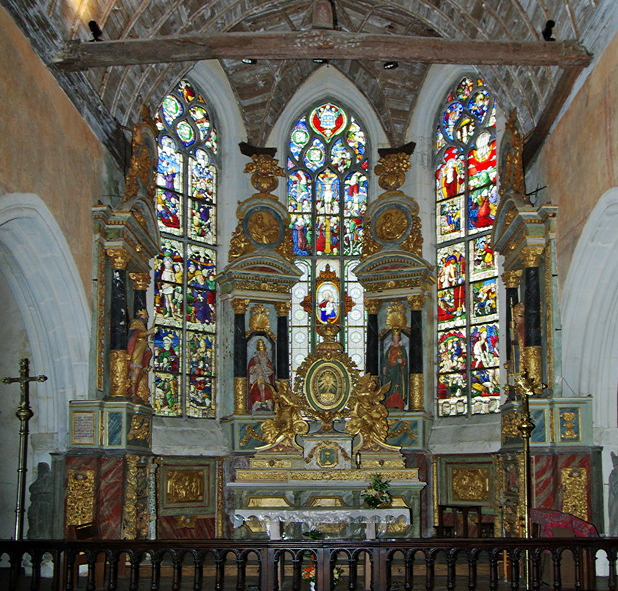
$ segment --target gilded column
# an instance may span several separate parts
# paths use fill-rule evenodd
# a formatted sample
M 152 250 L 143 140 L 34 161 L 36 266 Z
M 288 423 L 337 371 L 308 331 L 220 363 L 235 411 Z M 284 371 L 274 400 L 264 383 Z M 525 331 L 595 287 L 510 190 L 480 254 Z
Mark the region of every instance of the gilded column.
M 247 414 L 247 380 L 246 376 L 247 368 L 247 353 L 245 325 L 245 313 L 250 302 L 249 299 L 236 298 L 231 301 L 234 312 L 234 414 Z
M 378 328 L 378 314 L 381 304 L 380 300 L 370 299 L 365 301 L 365 305 L 368 315 L 366 353 L 366 372 L 375 376 L 379 376 L 379 370 L 378 361 L 379 357 Z
M 506 291 L 506 312 L 507 326 L 505 343 L 506 345 L 506 358 L 508 364 L 512 359 L 512 352 L 513 344 L 512 340 L 513 316 L 513 310 L 519 301 L 519 286 L 522 270 L 505 271 L 502 275 L 502 279 L 505 285 Z
M 110 249 L 106 251 L 112 262 L 112 274 L 110 320 L 110 389 L 109 396 L 114 397 L 127 397 L 129 385 L 128 374 L 128 355 L 126 350 L 128 329 L 127 308 L 127 298 L 126 269 L 131 256 L 123 249 Z
M 133 309 L 134 318 L 138 316 L 140 310 L 147 310 L 147 304 L 146 295 L 150 282 L 150 275 L 147 273 L 130 273 L 129 276 L 133 283 L 134 288 Z
M 425 299 L 425 294 L 419 294 L 406 297 L 411 308 L 411 330 L 409 348 L 409 373 L 410 395 L 409 410 L 418 411 L 424 410 L 423 346 L 423 332 L 422 311 L 424 307 Z
M 525 247 L 522 252 L 522 259 L 524 267 L 524 279 L 525 291 L 524 302 L 525 306 L 524 313 L 524 348 L 522 362 L 532 380 L 537 383 L 541 383 L 542 379 L 541 355 L 542 347 L 541 314 L 540 281 L 539 264 L 543 249 L 539 247 Z
M 289 343 L 288 316 L 291 306 L 291 302 L 279 302 L 275 304 L 277 316 L 277 338 L 276 361 L 276 376 L 277 380 L 289 380 Z

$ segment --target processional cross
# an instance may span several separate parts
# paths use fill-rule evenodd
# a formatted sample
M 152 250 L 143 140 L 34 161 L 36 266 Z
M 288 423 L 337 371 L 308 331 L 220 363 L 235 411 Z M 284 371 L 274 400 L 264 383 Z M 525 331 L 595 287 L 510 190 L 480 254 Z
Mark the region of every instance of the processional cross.
M 34 413 L 30 407 L 29 390 L 29 383 L 33 381 L 43 382 L 48 379 L 46 375 L 33 376 L 29 376 L 29 358 L 24 358 L 20 360 L 20 376 L 15 378 L 4 377 L 1 381 L 6 384 L 15 383 L 20 383 L 21 392 L 20 403 L 16 415 L 20 421 L 19 440 L 18 476 L 17 487 L 16 515 L 15 524 L 15 540 L 21 540 L 23 537 L 23 528 L 25 505 L 25 479 L 27 468 L 28 436 L 28 423 Z

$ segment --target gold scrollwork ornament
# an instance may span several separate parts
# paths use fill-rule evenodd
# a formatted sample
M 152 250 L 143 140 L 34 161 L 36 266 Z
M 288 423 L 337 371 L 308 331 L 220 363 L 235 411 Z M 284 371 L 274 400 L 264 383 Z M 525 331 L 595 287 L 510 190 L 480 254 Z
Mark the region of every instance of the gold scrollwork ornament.
M 277 188 L 279 182 L 277 177 L 285 177 L 284 169 L 278 166 L 278 160 L 267 154 L 252 154 L 252 162 L 246 164 L 244 172 L 252 174 L 251 181 L 253 187 L 261 193 L 269 193 Z

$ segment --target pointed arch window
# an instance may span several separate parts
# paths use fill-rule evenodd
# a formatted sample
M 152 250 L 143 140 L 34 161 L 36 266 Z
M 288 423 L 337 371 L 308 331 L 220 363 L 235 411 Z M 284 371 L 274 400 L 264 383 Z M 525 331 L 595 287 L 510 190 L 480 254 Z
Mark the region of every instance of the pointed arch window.
M 498 303 L 498 272 L 490 235 L 498 202 L 496 150 L 496 101 L 483 79 L 464 77 L 449 93 L 441 108 L 435 134 L 435 167 L 437 239 L 437 276 L 438 416 L 451 416 L 498 412 L 500 393 Z
M 189 81 L 183 79 L 163 100 L 157 112 L 159 152 L 156 204 L 162 249 L 155 261 L 154 276 L 154 319 L 155 323 L 153 405 L 156 414 L 166 416 L 213 417 L 215 408 L 216 312 L 215 308 L 216 240 L 217 163 L 218 141 L 216 127 L 206 102 Z
M 293 124 L 289 136 L 287 162 L 287 194 L 296 263 L 303 273 L 299 283 L 293 288 L 291 316 L 291 366 L 292 374 L 320 341 L 315 329 L 318 324 L 331 323 L 341 325 L 341 339 L 347 352 L 359 367 L 364 367 L 365 347 L 365 314 L 363 298 L 364 292 L 354 273 L 361 252 L 363 219 L 367 204 L 369 159 L 367 136 L 358 118 L 340 104 L 328 101 L 312 106 Z

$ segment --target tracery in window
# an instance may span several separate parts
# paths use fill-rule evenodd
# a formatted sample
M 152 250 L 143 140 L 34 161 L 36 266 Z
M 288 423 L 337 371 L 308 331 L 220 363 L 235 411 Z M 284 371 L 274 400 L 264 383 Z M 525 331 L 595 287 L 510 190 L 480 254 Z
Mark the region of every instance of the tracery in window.
M 292 127 L 289 138 L 287 162 L 287 190 L 294 251 L 302 276 L 293 290 L 291 316 L 291 368 L 293 373 L 319 341 L 315 328 L 318 323 L 339 324 L 342 328 L 341 336 L 347 353 L 359 367 L 364 367 L 365 330 L 364 291 L 353 273 L 361 252 L 363 218 L 367 204 L 368 182 L 367 174 L 369 167 L 367 137 L 357 118 L 340 105 L 333 102 L 325 102 L 307 110 Z
M 156 414 L 168 416 L 213 417 L 215 405 L 214 394 L 216 339 L 216 314 L 215 299 L 216 249 L 217 132 L 205 100 L 187 80 L 183 80 L 163 100 L 157 112 L 159 151 L 156 206 L 162 249 L 155 261 L 154 276 L 154 380 L 153 407 Z
M 500 390 L 499 363 L 498 291 L 496 260 L 491 242 L 491 233 L 498 201 L 496 154 L 496 106 L 495 99 L 483 80 L 464 77 L 448 95 L 440 114 L 435 137 L 436 166 L 435 171 L 436 194 L 438 302 L 437 306 L 438 380 L 438 416 L 492 413 L 498 411 Z

